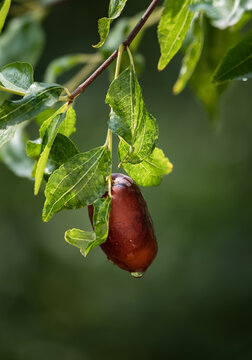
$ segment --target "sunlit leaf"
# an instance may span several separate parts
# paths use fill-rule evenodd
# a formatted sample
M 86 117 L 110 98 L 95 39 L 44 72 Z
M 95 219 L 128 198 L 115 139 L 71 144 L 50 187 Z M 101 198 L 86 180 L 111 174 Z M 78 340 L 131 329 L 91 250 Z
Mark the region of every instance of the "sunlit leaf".
M 41 151 L 42 144 L 41 146 L 42 141 L 41 138 L 38 138 L 38 139 L 31 141 L 33 140 L 28 140 L 26 144 L 26 152 L 27 156 L 32 158 L 37 159 L 39 156 L 41 152 Z
M 79 248 L 82 255 L 86 257 L 90 250 L 99 245 L 105 242 L 107 238 L 109 229 L 109 217 L 111 206 L 111 199 L 108 195 L 108 197 L 99 199 L 95 201 L 93 205 L 94 207 L 93 223 L 94 231 L 85 231 L 77 229 L 73 229 L 69 230 L 65 233 L 65 240 L 70 244 Z
M 102 46 L 106 40 L 109 33 L 110 27 L 112 21 L 119 17 L 123 9 L 126 4 L 127 0 L 110 0 L 108 15 L 108 17 L 104 17 L 98 20 L 98 31 L 100 36 L 100 40 L 98 44 L 93 46 L 93 47 L 98 48 Z
M 213 77 L 213 82 L 218 83 L 225 82 L 231 80 L 245 80 L 252 76 L 252 31 L 246 35 L 241 41 L 228 51 L 225 56 L 220 63 Z
M 198 17 L 193 21 L 192 28 L 192 37 L 190 42 L 187 46 L 182 62 L 182 64 L 178 79 L 174 85 L 173 90 L 174 94 L 179 94 L 185 87 L 193 72 L 199 60 L 202 51 L 204 38 L 203 32 L 202 21 L 202 17 Z
M 35 175 L 35 184 L 34 191 L 35 195 L 38 194 L 40 187 L 44 174 L 44 172 L 49 155 L 54 141 L 56 136 L 63 121 L 66 115 L 62 109 L 62 113 L 57 114 L 57 115 L 52 117 L 48 123 L 47 121 L 47 126 L 44 130 L 43 136 L 42 139 L 42 151 L 40 156 L 38 162 Z M 45 124 L 44 122 L 42 126 Z
M 77 130 L 76 129 L 75 125 L 76 123 L 76 113 L 72 106 L 71 105 L 67 111 L 66 116 L 63 122 L 60 127 L 59 132 L 60 133 L 68 137 Z
M 15 62 L 7 65 L 2 68 L 0 74 L 0 83 L 5 87 L 9 89 L 24 92 L 30 87 L 33 82 L 33 70 L 32 66 L 28 63 L 19 62 Z
M 131 178 L 141 186 L 155 186 L 159 185 L 161 181 L 163 176 L 169 174 L 172 170 L 173 166 L 167 157 L 166 158 L 162 150 L 157 148 L 155 148 L 151 155 L 143 160 L 141 163 L 135 164 L 123 163 L 123 159 L 125 158 L 125 154 L 127 154 L 129 145 L 121 139 L 118 150 L 120 161 L 122 161 L 122 166 Z
M 162 14 L 158 27 L 158 38 L 160 46 L 161 54 L 158 65 L 158 70 L 163 70 L 178 51 L 182 45 L 185 38 L 186 34 L 189 29 L 194 15 L 190 8 L 193 3 L 193 0 L 175 0 L 177 1 L 166 0 L 164 4 L 164 8 Z
M 111 156 L 110 152 L 106 146 L 102 146 L 91 150 L 85 153 L 80 153 L 71 158 L 68 162 L 64 164 L 51 175 L 47 184 L 45 192 L 46 200 L 43 212 L 43 221 L 49 221 L 53 214 L 65 208 L 79 208 L 91 204 L 105 193 L 107 185 L 106 184 L 106 177 L 111 174 Z
M 12 101 L 7 100 L 1 105 L 0 110 L 0 129 L 4 129 L 8 126 L 17 124 L 31 119 L 44 110 L 54 105 L 58 100 L 59 96 L 62 91 L 62 86 L 54 84 L 33 83 L 27 91 L 27 95 L 20 100 L 16 100 Z

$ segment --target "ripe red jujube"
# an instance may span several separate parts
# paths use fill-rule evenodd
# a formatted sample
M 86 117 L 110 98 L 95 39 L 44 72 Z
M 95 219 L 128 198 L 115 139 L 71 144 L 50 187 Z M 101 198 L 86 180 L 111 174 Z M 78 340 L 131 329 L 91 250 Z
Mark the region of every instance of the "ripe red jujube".
M 132 273 L 133 276 L 140 276 L 145 271 L 155 258 L 157 251 L 157 243 L 153 228 L 153 224 L 145 201 L 138 187 L 131 178 L 123 174 L 112 174 L 112 196 L 111 209 L 109 221 L 109 232 L 106 242 L 101 245 L 102 250 L 106 253 L 108 259 L 112 261 L 121 268 Z M 91 204 L 88 208 L 91 223 L 93 216 L 93 207 Z

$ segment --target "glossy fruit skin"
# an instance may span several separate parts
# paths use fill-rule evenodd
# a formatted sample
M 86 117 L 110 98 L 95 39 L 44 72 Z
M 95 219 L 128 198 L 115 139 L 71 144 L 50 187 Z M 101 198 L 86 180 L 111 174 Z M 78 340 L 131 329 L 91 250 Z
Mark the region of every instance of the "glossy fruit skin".
M 157 243 L 154 231 L 151 217 L 148 210 L 147 205 L 138 187 L 131 178 L 123 174 L 116 173 L 112 175 L 112 199 L 110 216 L 109 221 L 109 231 L 107 239 L 105 243 L 101 245 L 102 250 L 106 253 L 107 257 L 122 269 L 132 272 L 145 272 L 156 256 L 157 250 Z M 91 223 L 93 216 L 93 207 L 91 204 L 88 208 Z

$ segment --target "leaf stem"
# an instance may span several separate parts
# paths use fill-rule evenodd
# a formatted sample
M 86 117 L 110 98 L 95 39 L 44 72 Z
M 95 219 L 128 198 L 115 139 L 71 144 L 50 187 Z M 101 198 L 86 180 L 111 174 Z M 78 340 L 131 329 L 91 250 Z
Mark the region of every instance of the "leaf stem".
M 132 66 L 134 73 L 136 73 L 135 69 L 134 60 L 131 52 L 129 47 L 127 45 L 127 50 L 131 66 Z
M 115 73 L 114 79 L 115 79 L 119 76 L 121 63 L 123 53 L 125 49 L 125 48 L 124 44 L 121 44 L 118 50 L 118 54 Z M 108 127 L 107 138 L 106 143 L 111 153 L 111 159 L 112 157 L 112 132 Z M 112 186 L 112 178 L 111 173 L 110 176 L 108 178 L 108 191 L 110 198 L 112 195 L 112 190 L 111 192 Z M 111 112 L 113 111 L 111 108 Z
M 88 86 L 92 84 L 95 79 L 117 58 L 119 51 L 117 48 L 110 56 L 110 57 L 103 62 L 87 79 L 74 90 L 69 98 L 69 102 L 73 102 L 74 99 L 83 92 L 85 91 Z M 131 43 L 137 35 L 144 25 L 148 19 L 159 2 L 161 0 L 152 0 L 152 1 L 139 21 L 131 32 L 128 36 L 123 42 L 122 45 L 124 45 L 124 49 L 131 44 Z

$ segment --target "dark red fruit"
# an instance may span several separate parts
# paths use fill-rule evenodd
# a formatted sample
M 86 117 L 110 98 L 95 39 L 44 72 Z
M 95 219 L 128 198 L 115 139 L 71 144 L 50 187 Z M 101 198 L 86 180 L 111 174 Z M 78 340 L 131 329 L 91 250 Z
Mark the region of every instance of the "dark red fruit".
M 110 261 L 111 260 L 122 269 L 129 271 L 137 276 L 144 272 L 155 258 L 157 251 L 157 243 L 153 227 L 152 220 L 148 211 L 147 205 L 138 187 L 131 178 L 123 174 L 112 174 L 112 196 L 111 211 L 109 221 L 109 231 L 107 239 L 105 243 L 100 246 L 105 253 Z M 91 204 L 88 208 L 91 223 L 93 216 L 93 207 Z

